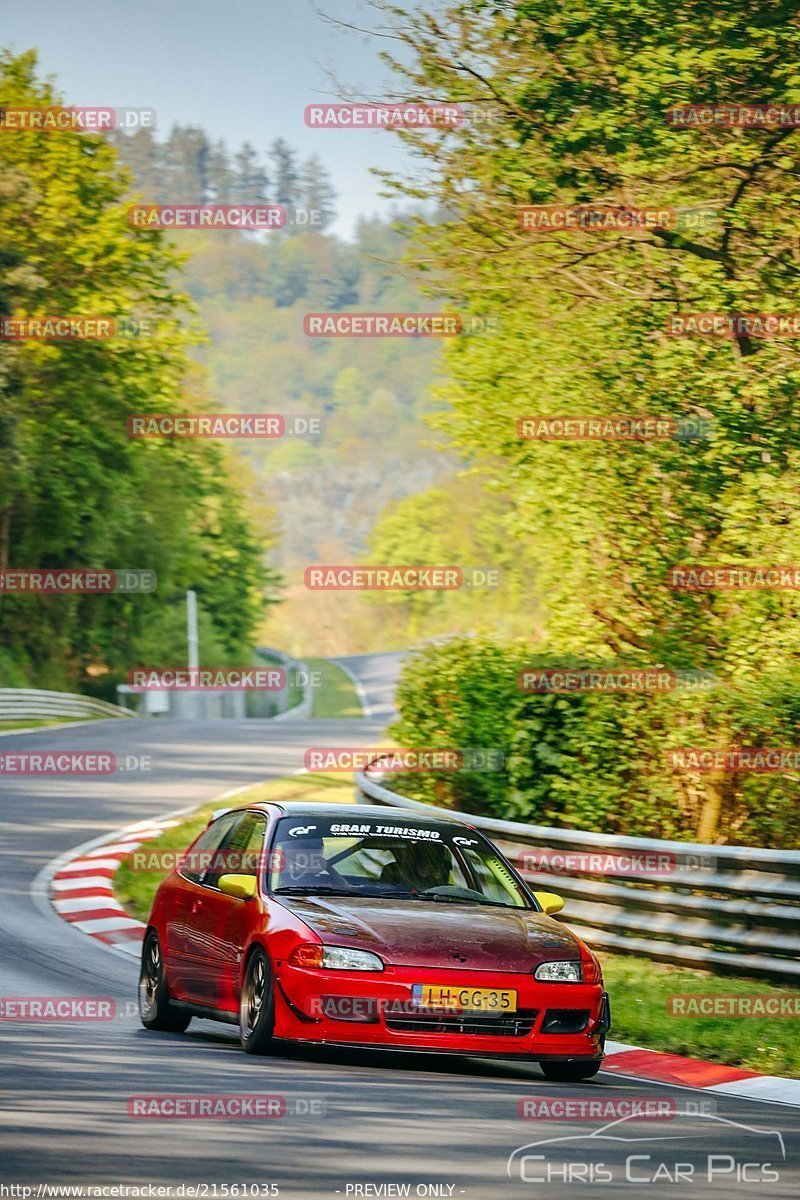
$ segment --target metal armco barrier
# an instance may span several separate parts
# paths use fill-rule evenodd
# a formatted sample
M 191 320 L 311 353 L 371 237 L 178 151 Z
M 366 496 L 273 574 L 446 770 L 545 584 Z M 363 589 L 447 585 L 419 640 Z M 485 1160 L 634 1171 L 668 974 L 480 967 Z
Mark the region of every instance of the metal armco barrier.
M 56 718 L 61 717 L 133 717 L 133 713 L 116 705 L 84 695 L 32 689 L 11 689 L 0 689 L 0 721 Z
M 665 841 L 654 839 L 608 835 L 530 825 L 441 809 L 405 798 L 382 785 L 373 774 L 356 775 L 358 792 L 363 802 L 399 807 L 430 815 L 455 817 L 483 831 L 511 860 L 532 888 L 563 894 L 567 904 L 559 918 L 594 947 L 718 973 L 760 977 L 786 983 L 800 984 L 800 852 Z M 549 869 L 534 869 L 544 861 L 550 863 Z
M 302 699 L 292 707 L 289 707 L 289 687 L 275 694 L 274 712 L 259 715 L 267 715 L 272 716 L 276 719 L 294 719 L 310 717 L 312 708 L 312 693 L 310 685 L 302 685 Z M 301 675 L 307 672 L 306 664 L 276 648 L 261 646 L 255 652 L 264 659 L 276 661 L 287 673 L 287 677 L 291 672 Z

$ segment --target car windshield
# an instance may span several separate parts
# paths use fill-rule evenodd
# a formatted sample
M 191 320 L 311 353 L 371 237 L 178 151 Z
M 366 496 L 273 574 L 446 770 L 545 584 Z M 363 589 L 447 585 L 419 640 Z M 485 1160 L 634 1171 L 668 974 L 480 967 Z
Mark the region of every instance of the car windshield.
M 313 817 L 282 818 L 278 823 L 268 862 L 269 890 L 277 896 L 362 896 L 378 898 L 405 898 L 423 903 L 455 903 L 523 908 L 532 907 L 523 890 L 502 856 L 477 832 L 457 824 L 392 820 L 369 817 L 362 820 Z

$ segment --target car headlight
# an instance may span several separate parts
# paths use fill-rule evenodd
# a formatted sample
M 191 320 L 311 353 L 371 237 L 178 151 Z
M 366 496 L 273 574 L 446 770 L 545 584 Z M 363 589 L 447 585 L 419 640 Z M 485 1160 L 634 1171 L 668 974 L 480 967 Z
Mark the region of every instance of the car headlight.
M 287 961 L 290 965 L 307 968 L 364 971 L 384 971 L 384 964 L 381 958 L 373 953 L 351 948 L 336 946 L 325 946 L 317 943 L 297 946 L 290 954 Z
M 534 978 L 538 981 L 565 982 L 583 982 L 583 976 L 582 964 L 578 961 L 553 961 L 541 963 L 534 972 Z
M 324 946 L 322 964 L 323 968 L 366 971 L 384 971 L 384 964 L 380 957 L 370 952 L 338 946 Z

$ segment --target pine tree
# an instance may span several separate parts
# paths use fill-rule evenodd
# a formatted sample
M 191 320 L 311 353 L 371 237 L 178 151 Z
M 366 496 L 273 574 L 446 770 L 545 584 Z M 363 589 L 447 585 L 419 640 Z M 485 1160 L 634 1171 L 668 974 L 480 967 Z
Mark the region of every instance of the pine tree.
M 231 167 L 229 156 L 225 144 L 222 140 L 218 140 L 211 149 L 209 154 L 207 174 L 212 198 L 217 203 L 237 203 L 240 199 L 238 192 L 236 176 Z
M 308 211 L 308 222 L 306 228 L 320 232 L 328 228 L 335 221 L 336 211 L 335 203 L 337 195 L 328 172 L 316 154 L 308 158 L 302 166 L 299 177 L 300 204 Z
M 165 194 L 164 179 L 163 147 L 156 139 L 153 131 L 147 127 L 131 133 L 112 131 L 109 137 L 132 172 L 134 190 L 144 198 L 156 202 L 169 199 Z
M 274 167 L 273 200 L 277 203 L 292 208 L 299 203 L 299 182 L 297 170 L 295 153 L 284 139 L 278 138 L 270 146 L 269 155 Z
M 264 204 L 270 199 L 268 195 L 269 178 L 252 145 L 248 142 L 244 142 L 241 148 L 234 156 L 234 169 L 237 177 L 236 190 L 236 200 L 241 203 Z
M 204 203 L 212 197 L 209 179 L 209 163 L 211 147 L 208 137 L 202 129 L 195 127 L 174 125 L 164 146 L 164 182 L 169 185 L 169 200 L 178 203 Z

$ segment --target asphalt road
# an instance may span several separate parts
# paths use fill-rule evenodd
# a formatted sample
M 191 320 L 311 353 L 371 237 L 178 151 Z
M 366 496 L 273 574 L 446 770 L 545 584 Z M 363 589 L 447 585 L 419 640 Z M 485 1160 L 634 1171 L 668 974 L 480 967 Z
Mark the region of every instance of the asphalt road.
M 180 1185 L 201 1185 L 195 1196 L 225 1198 L 224 1187 L 277 1185 L 279 1195 L 308 1200 L 338 1196 L 541 1197 L 635 1195 L 646 1186 L 651 1197 L 737 1196 L 788 1197 L 800 1193 L 800 1110 L 604 1076 L 578 1086 L 548 1084 L 535 1066 L 401 1054 L 284 1048 L 271 1059 L 251 1059 L 240 1051 L 233 1028 L 195 1020 L 184 1035 L 147 1034 L 131 1012 L 106 1022 L 27 1024 L 0 1020 L 2 1109 L 0 1113 L 0 1196 L 26 1194 L 9 1188 L 47 1184 L 170 1185 L 175 1196 L 193 1195 Z M 112 997 L 123 1011 L 135 998 L 136 964 L 67 926 L 34 895 L 36 877 L 54 857 L 121 825 L 207 800 L 225 789 L 296 771 L 309 744 L 371 744 L 389 707 L 395 656 L 346 660 L 370 695 L 372 718 L 360 721 L 207 722 L 109 721 L 0 739 L 0 749 L 100 749 L 152 757 L 152 771 L 91 780 L 0 777 L 0 991 L 4 997 Z M 127 1105 L 134 1096 L 263 1093 L 285 1096 L 289 1113 L 277 1120 L 132 1119 Z M 597 1132 L 633 1101 L 659 1103 L 668 1120 L 623 1122 L 598 1139 Z M 578 1106 L 558 1119 L 521 1119 L 518 1104 L 526 1097 Z M 555 1137 L 569 1141 L 531 1148 L 521 1170 L 517 1155 L 508 1174 L 508 1157 L 524 1145 Z M 697 1104 L 716 1105 L 716 1111 L 697 1114 Z M 626 1170 L 641 1182 L 626 1184 Z

